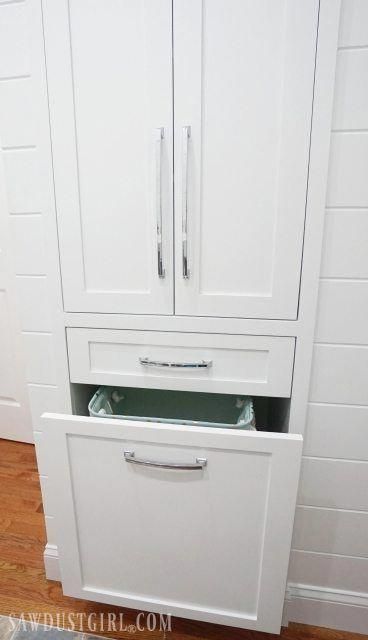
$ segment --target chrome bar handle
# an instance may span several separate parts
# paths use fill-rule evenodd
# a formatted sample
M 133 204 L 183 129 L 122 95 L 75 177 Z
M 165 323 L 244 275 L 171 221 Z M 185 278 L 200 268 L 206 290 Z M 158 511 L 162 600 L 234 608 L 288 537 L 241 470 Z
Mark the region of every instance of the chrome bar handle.
M 162 163 L 162 142 L 164 138 L 164 128 L 156 128 L 155 149 L 156 181 L 155 186 L 155 198 L 156 220 L 157 251 L 157 256 L 158 274 L 159 278 L 165 278 L 165 270 L 163 266 L 162 232 L 162 205 L 161 182 L 161 177 L 162 171 L 161 167 Z
M 182 200 L 182 274 L 184 279 L 189 279 L 190 273 L 188 266 L 188 143 L 191 136 L 191 126 L 184 126 L 182 132 Z
M 182 369 L 208 369 L 212 366 L 213 362 L 212 360 L 203 360 L 195 362 L 184 362 L 166 361 L 152 360 L 147 357 L 139 357 L 139 361 L 141 365 L 149 367 L 171 368 Z
M 135 457 L 135 451 L 124 451 L 124 458 L 126 462 L 134 464 L 165 469 L 180 470 L 202 470 L 206 467 L 207 463 L 207 458 L 196 458 L 196 463 L 165 462 L 150 460 Z

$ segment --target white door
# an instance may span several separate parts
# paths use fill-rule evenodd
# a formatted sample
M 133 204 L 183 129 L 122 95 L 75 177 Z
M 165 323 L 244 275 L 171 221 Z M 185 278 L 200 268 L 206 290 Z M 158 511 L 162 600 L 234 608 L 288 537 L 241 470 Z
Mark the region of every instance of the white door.
M 33 441 L 31 420 L 25 374 L 24 349 L 21 339 L 20 327 L 17 309 L 16 286 L 14 271 L 12 264 L 12 249 L 10 240 L 8 207 L 5 194 L 5 183 L 2 159 L 0 155 L 0 438 L 29 442 Z
M 50 481 L 58 534 L 57 541 L 64 593 L 70 596 L 179 616 L 275 633 L 279 632 L 283 606 L 302 443 L 301 436 L 147 423 L 46 414 L 43 420 L 47 453 L 54 461 Z
M 319 0 L 174 0 L 175 154 L 176 277 L 175 308 L 177 314 L 232 317 L 295 319 L 297 315 L 305 207 Z
M 63 288 L 65 309 L 71 311 L 172 314 L 173 310 L 172 203 L 172 15 L 171 0 L 58 0 L 44 0 L 47 74 L 49 86 L 52 138 Z

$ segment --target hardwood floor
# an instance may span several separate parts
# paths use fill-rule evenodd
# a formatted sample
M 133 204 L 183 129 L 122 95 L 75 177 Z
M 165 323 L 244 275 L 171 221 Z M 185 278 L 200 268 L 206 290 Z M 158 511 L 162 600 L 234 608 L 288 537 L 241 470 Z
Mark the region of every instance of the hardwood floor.
M 60 584 L 46 580 L 44 573 L 43 558 L 43 550 L 46 538 L 43 519 L 41 495 L 34 450 L 34 446 L 4 440 L 0 440 L 0 615 L 10 615 L 16 617 L 26 616 L 33 614 L 52 615 L 55 623 L 62 627 L 67 627 L 68 615 L 72 615 L 74 621 L 82 623 L 81 628 L 77 627 L 76 631 L 91 631 L 87 625 L 88 615 L 95 614 L 91 619 L 96 625 L 94 633 L 115 638 L 131 638 L 138 637 L 142 640 L 154 640 L 165 637 L 164 631 L 159 629 L 152 631 L 146 629 L 133 631 L 136 620 L 137 612 L 75 599 L 63 596 Z M 166 638 L 172 640 L 269 640 L 280 637 L 181 619 L 172 618 L 172 631 L 166 633 Z M 296 624 L 291 624 L 288 629 L 283 629 L 281 636 L 284 640 L 361 640 L 367 636 Z M 124 623 L 128 628 L 124 631 L 106 631 L 108 612 L 118 614 L 124 611 Z M 48 619 L 40 617 L 39 623 L 48 623 Z M 103 613 L 103 627 L 97 622 Z M 79 620 L 76 614 L 84 614 Z M 143 618 L 142 626 L 146 625 Z

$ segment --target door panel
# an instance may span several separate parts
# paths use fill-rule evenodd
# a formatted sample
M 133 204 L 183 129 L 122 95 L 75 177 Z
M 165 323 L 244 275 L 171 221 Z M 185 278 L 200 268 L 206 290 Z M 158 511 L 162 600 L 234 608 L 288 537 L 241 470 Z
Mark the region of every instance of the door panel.
M 173 309 L 172 228 L 172 36 L 170 0 L 79 0 L 54 2 L 45 0 L 46 53 L 50 94 L 51 117 L 64 301 L 67 311 L 171 314 Z M 161 240 L 164 275 L 159 273 L 158 252 Z M 158 227 L 157 218 L 162 221 L 162 235 Z
M 13 262 L 14 248 L 11 242 L 9 210 L 6 194 L 6 183 L 4 174 L 3 159 L 0 152 L 0 355 L 0 438 L 29 442 L 33 442 L 33 435 L 26 380 L 26 373 L 20 323 L 17 307 L 16 282 Z
M 47 414 L 43 418 L 46 445 L 55 462 L 52 475 L 54 512 L 59 524 L 58 546 L 64 593 L 68 595 L 114 604 L 271 632 L 279 632 L 283 605 L 302 441 L 300 435 L 268 434 L 231 430 L 143 423 Z M 156 462 L 193 464 L 198 457 L 208 462 L 203 469 L 178 470 L 149 467 L 127 463 L 123 452 L 134 452 L 135 457 Z
M 25 374 L 25 364 L 22 355 L 23 349 L 14 298 L 15 292 L 9 292 L 9 281 L 5 284 L 3 280 L 1 253 L 0 249 L 0 351 L 1 355 L 0 362 L 0 438 L 26 442 L 33 442 L 32 428 Z M 14 280 L 10 285 L 15 288 Z
M 318 10 L 318 0 L 174 0 L 175 83 L 176 285 L 175 294 L 176 314 L 185 315 L 295 319 L 297 312 L 305 208 Z M 183 278 L 183 241 L 187 238 L 189 278 Z M 191 134 L 187 137 L 183 128 L 189 126 Z M 185 227 L 184 214 L 187 218 L 187 234 Z

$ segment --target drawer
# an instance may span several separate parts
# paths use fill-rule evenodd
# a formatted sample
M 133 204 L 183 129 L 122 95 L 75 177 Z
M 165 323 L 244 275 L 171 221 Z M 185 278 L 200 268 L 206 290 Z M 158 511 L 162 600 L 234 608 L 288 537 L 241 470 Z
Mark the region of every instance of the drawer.
M 69 328 L 67 334 L 71 382 L 180 390 L 288 397 L 291 391 L 295 338 L 287 337 L 210 334 Z
M 284 599 L 302 444 L 301 435 L 271 434 L 243 431 L 61 415 L 45 414 L 41 420 L 46 450 L 54 463 L 50 473 L 52 488 L 52 510 L 57 522 L 57 542 L 64 594 L 71 596 L 121 606 L 275 633 L 279 633 Z

